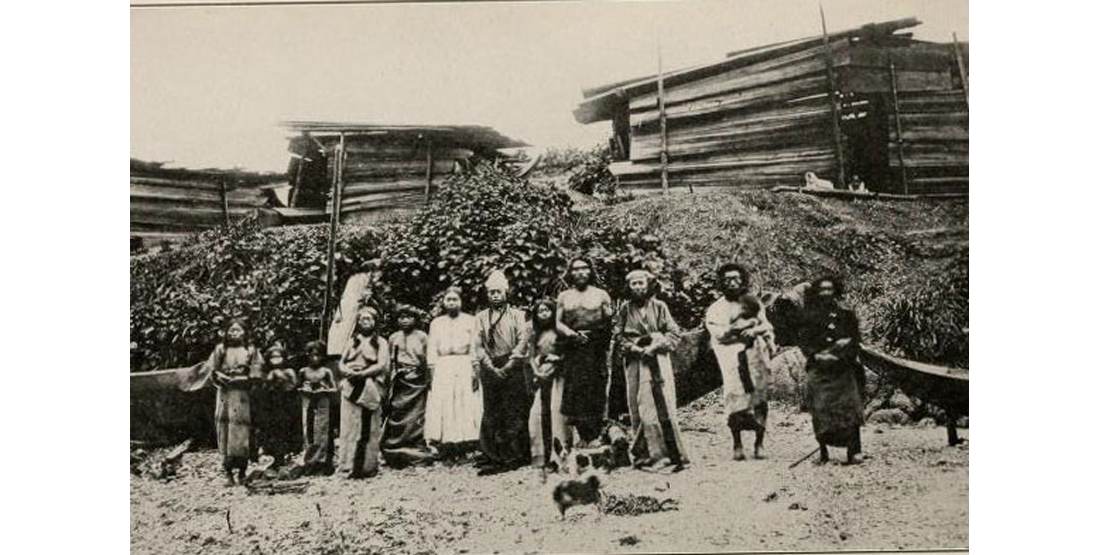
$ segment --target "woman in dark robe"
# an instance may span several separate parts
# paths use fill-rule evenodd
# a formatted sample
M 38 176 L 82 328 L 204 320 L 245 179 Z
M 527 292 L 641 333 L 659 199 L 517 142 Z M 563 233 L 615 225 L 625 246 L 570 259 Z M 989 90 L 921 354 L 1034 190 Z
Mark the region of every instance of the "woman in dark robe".
M 844 293 L 843 282 L 836 276 L 825 276 L 814 281 L 806 295 L 806 304 L 798 336 L 799 347 L 805 355 L 810 405 L 814 432 L 820 447 L 819 464 L 829 461 L 828 446 L 846 447 L 848 464 L 862 463 L 860 428 L 863 422 L 863 409 L 862 388 L 864 381 L 863 368 L 858 359 L 861 338 L 858 319 L 853 311 L 839 306 L 838 300 Z
M 425 411 L 431 378 L 427 368 L 427 333 L 416 328 L 419 314 L 415 308 L 405 305 L 398 308 L 397 313 L 398 330 L 389 337 L 392 377 L 391 390 L 388 401 L 388 416 L 381 443 L 382 455 L 390 466 L 397 468 L 416 463 L 430 463 L 432 459 L 424 438 Z
M 565 280 L 572 286 L 557 297 L 557 329 L 562 341 L 562 371 L 564 379 L 562 395 L 561 412 L 576 429 L 581 440 L 588 443 L 598 439 L 606 413 L 608 373 L 607 368 L 607 354 L 610 341 L 613 310 L 611 299 L 606 291 L 594 285 L 593 266 L 587 258 L 577 257 L 570 262 Z

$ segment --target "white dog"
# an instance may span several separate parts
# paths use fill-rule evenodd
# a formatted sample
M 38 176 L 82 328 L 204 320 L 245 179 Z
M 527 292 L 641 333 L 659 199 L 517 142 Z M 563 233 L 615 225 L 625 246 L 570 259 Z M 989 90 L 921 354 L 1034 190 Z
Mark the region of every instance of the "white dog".
M 804 188 L 808 189 L 827 190 L 834 190 L 835 188 L 833 183 L 827 180 L 818 178 L 814 172 L 806 172 Z

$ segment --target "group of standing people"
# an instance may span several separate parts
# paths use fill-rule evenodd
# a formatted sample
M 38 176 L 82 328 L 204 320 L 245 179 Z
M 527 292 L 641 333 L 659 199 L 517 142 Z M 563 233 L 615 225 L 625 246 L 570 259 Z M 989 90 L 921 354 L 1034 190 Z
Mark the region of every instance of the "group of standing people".
M 419 311 L 407 305 L 396 310 L 398 330 L 385 339 L 378 331 L 379 313 L 372 307 L 360 307 L 354 333 L 332 371 L 322 342 L 307 344 L 308 365 L 298 371 L 283 368 L 286 353 L 280 345 L 267 350 L 267 359 L 250 343 L 244 322 L 233 321 L 203 367 L 217 391 L 215 422 L 227 483 L 243 483 L 248 461 L 256 455 L 256 436 L 275 437 L 285 422 L 261 410 L 269 422 L 253 422 L 252 392 L 256 385 L 300 394 L 305 474 L 339 473 L 352 479 L 376 475 L 381 455 L 392 466 L 456 460 L 476 451 L 479 476 L 506 472 L 527 465 L 559 469 L 573 449 L 598 446 L 608 418 L 610 353 L 615 345 L 620 353 L 631 429 L 630 458 L 635 467 L 668 466 L 678 472 L 691 462 L 676 417 L 675 372 L 672 355 L 682 333 L 667 304 L 657 297 L 654 276 L 642 269 L 627 274 L 628 299 L 617 304 L 595 283 L 592 262 L 579 256 L 568 263 L 566 278 L 569 287 L 556 297 L 537 300 L 529 314 L 508 304 L 508 283 L 502 272 L 495 270 L 484 284 L 488 306 L 473 316 L 462 311 L 462 291 L 452 286 L 443 293 L 441 314 L 430 322 L 427 333 L 418 328 Z M 836 304 L 844 285 L 832 276 L 813 282 L 798 322 L 797 343 L 806 356 L 811 410 L 823 461 L 828 459 L 828 445 L 847 447 L 849 462 L 860 462 L 862 368 L 858 363 L 859 329 L 854 314 Z M 754 431 L 753 457 L 763 458 L 767 411 L 768 368 L 776 349 L 774 331 L 761 301 L 749 292 L 749 270 L 734 263 L 719 268 L 721 295 L 706 311 L 705 326 L 722 375 L 724 406 L 736 461 L 746 459 L 740 433 Z M 334 466 L 333 433 L 335 405 L 339 406 L 339 446 Z M 265 441 L 265 448 L 278 460 L 291 450 Z

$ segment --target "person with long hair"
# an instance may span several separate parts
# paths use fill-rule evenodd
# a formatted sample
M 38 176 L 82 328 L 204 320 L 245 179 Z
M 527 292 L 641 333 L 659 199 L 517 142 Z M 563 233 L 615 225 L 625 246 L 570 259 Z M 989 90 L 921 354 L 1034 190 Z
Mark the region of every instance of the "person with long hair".
M 428 333 L 427 364 L 432 379 L 425 412 L 424 434 L 426 439 L 444 458 L 453 459 L 464 453 L 479 440 L 482 403 L 479 391 L 480 381 L 474 369 L 476 326 L 474 317 L 462 312 L 462 289 L 452 286 L 445 291 L 442 301 L 443 313 L 431 322 Z
M 863 368 L 858 359 L 861 337 L 858 318 L 853 311 L 838 304 L 844 293 L 844 283 L 838 276 L 827 275 L 814 280 L 806 294 L 805 309 L 798 335 L 798 346 L 806 357 L 807 385 L 814 432 L 820 448 L 819 464 L 829 461 L 828 446 L 846 447 L 848 464 L 860 464 L 863 460 L 860 432 L 863 419 L 862 389 L 865 377 Z
M 557 329 L 562 341 L 562 371 L 564 379 L 561 412 L 577 430 L 582 442 L 590 443 L 598 439 L 606 412 L 608 375 L 607 362 L 613 308 L 609 293 L 594 284 L 594 269 L 591 261 L 584 257 L 576 257 L 570 261 L 565 278 L 570 287 L 560 293 L 557 299 Z
M 761 304 L 750 292 L 751 273 L 744 266 L 731 263 L 719 267 L 717 274 L 721 295 L 705 312 L 705 325 L 722 375 L 724 407 L 733 441 L 733 460 L 745 460 L 740 432 L 750 430 L 755 432 L 753 458 L 764 458 L 764 439 L 768 409 L 767 402 L 768 367 L 774 343 L 774 331 Z
M 401 305 L 396 310 L 398 330 L 389 336 L 389 345 L 393 375 L 388 402 L 388 415 L 382 439 L 382 455 L 390 466 L 397 467 L 430 461 L 424 438 L 425 411 L 431 378 L 427 365 L 428 334 L 417 328 L 419 313 L 413 306 Z
M 634 270 L 625 277 L 631 294 L 629 301 L 621 304 L 615 319 L 614 335 L 622 345 L 627 388 L 626 394 L 634 439 L 631 451 L 635 466 L 642 467 L 666 461 L 678 472 L 689 462 L 676 417 L 676 393 L 673 368 L 670 354 L 679 340 L 680 328 L 673 318 L 667 304 L 655 297 L 653 284 L 654 276 L 645 270 Z
M 303 459 L 304 473 L 308 475 L 322 474 L 327 475 L 333 472 L 332 410 L 334 394 L 338 393 L 335 376 L 330 368 L 326 365 L 327 351 L 325 343 L 321 341 L 310 341 L 305 347 L 308 363 L 300 371 L 300 386 L 303 445 Z
M 214 418 L 217 443 L 227 486 L 244 485 L 248 463 L 254 454 L 253 427 L 250 391 L 263 377 L 263 357 L 251 343 L 247 326 L 242 319 L 232 319 L 224 329 L 222 342 L 217 344 L 202 368 L 217 389 Z
M 544 297 L 535 303 L 527 336 L 527 352 L 530 381 L 534 390 L 533 401 L 528 420 L 532 465 L 556 471 L 562 466 L 554 447 L 556 441 L 565 451 L 572 447 L 572 434 L 561 412 L 562 393 L 564 380 L 560 367 L 559 336 L 556 327 L 556 300 Z
M 373 307 L 362 307 L 358 313 L 356 330 L 340 359 L 340 371 L 342 378 L 340 384 L 341 399 L 340 406 L 340 442 L 338 471 L 347 478 L 367 478 L 377 474 L 382 423 L 382 404 L 388 378 L 390 360 L 388 343 L 380 338 L 377 327 L 378 313 Z

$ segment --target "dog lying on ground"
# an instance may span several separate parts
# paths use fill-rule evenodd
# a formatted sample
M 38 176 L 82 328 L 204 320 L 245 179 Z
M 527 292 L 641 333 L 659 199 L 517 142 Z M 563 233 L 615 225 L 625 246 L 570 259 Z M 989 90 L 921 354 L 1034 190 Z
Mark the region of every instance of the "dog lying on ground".
M 835 189 L 834 184 L 830 181 L 818 178 L 814 172 L 806 172 L 805 179 L 804 188 L 822 190 L 831 190 Z

